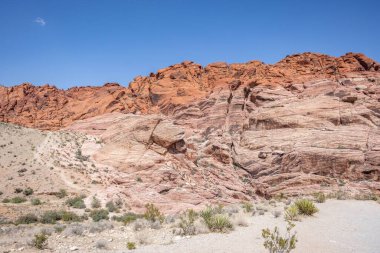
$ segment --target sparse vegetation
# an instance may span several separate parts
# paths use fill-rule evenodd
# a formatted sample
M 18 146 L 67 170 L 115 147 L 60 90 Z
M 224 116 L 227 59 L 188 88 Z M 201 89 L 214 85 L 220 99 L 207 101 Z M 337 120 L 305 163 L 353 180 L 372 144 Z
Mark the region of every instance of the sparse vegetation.
M 233 227 L 232 223 L 226 215 L 222 214 L 221 210 L 217 207 L 213 208 L 209 206 L 205 210 L 201 211 L 200 215 L 203 219 L 208 228 L 213 232 L 227 232 L 227 231 L 232 229 Z
M 99 208 L 101 207 L 101 203 L 100 200 L 95 197 L 94 196 L 91 203 L 91 207 L 94 208 Z
M 91 211 L 89 216 L 93 219 L 93 221 L 97 222 L 101 220 L 108 220 L 109 218 L 109 211 L 105 209 L 96 209 L 98 210 L 93 210 Z
M 7 199 L 7 198 L 2 201 L 4 203 L 12 203 L 17 204 L 22 203 L 27 201 L 26 199 L 22 197 L 17 196 L 10 199 Z
M 64 189 L 60 189 L 56 194 L 55 192 L 55 196 L 56 196 L 61 199 L 67 196 L 67 191 Z
M 145 205 L 146 210 L 143 216 L 144 216 L 144 218 L 148 220 L 153 222 L 158 221 L 161 223 L 164 221 L 164 216 L 155 205 L 150 203 Z
M 324 203 L 326 200 L 326 195 L 324 193 L 320 192 L 318 194 L 317 192 L 314 196 L 316 202 L 319 203 Z
M 190 209 L 181 215 L 180 220 L 179 226 L 183 235 L 193 235 L 196 233 L 196 229 L 194 225 L 194 223 L 197 217 L 197 213 L 194 210 Z
M 25 214 L 27 215 L 20 216 L 15 222 L 15 224 L 26 224 L 37 223 L 38 221 L 38 217 L 36 215 L 32 214 Z
M 253 211 L 253 207 L 252 203 L 248 202 L 244 202 L 243 204 L 242 202 L 242 207 L 245 213 L 246 212 L 251 212 Z
M 129 212 L 130 213 L 126 213 L 120 216 L 113 216 L 112 219 L 119 222 L 123 222 L 124 224 L 125 225 L 126 225 L 134 221 L 138 218 L 139 218 L 139 215 L 137 215 L 133 213 Z
M 299 215 L 299 211 L 297 206 L 294 204 L 292 205 L 287 208 L 286 207 L 285 214 L 285 220 L 292 221 L 294 221 L 298 220 Z
M 273 231 L 267 228 L 262 230 L 262 236 L 264 239 L 264 247 L 271 253 L 288 253 L 292 251 L 292 250 L 296 248 L 296 243 L 297 241 L 296 234 L 291 232 L 295 225 L 289 222 L 288 222 L 286 234 L 284 236 L 280 235 L 280 231 L 279 231 L 278 227 L 275 227 Z
M 127 242 L 127 246 L 128 250 L 131 250 L 136 249 L 136 244 L 133 242 Z
M 36 198 L 34 199 L 32 199 L 31 202 L 32 205 L 41 205 L 42 203 L 40 199 Z
M 26 196 L 32 195 L 34 192 L 34 190 L 29 187 L 27 187 L 27 188 L 23 190 L 23 194 Z
M 66 204 L 71 207 L 79 209 L 83 209 L 87 207 L 86 206 L 83 199 L 86 197 L 82 195 L 80 196 L 76 196 L 78 197 L 71 198 L 66 201 Z
M 318 212 L 318 208 L 315 206 L 313 202 L 307 199 L 300 199 L 295 202 L 296 207 L 297 205 L 298 210 L 301 215 L 305 215 L 310 216 Z
M 47 247 L 47 241 L 48 237 L 47 235 L 43 233 L 38 233 L 40 234 L 36 234 L 35 237 L 32 242 L 33 246 L 38 249 L 43 249 Z
M 110 202 L 109 200 L 106 204 L 106 208 L 107 208 L 109 212 L 117 212 L 118 210 L 118 208 L 112 200 Z

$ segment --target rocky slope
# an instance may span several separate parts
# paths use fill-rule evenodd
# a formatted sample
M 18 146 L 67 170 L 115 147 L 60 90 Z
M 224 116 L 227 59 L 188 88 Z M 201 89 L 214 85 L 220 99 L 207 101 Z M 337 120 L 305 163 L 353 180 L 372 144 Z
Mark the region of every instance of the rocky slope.
M 243 64 L 214 63 L 204 67 L 191 62 L 186 62 L 169 67 L 147 77 L 138 77 L 126 88 L 113 84 L 95 88 L 73 88 L 65 91 L 49 86 L 37 87 L 26 85 L 0 89 L 1 97 L 0 120 L 43 129 L 64 129 L 98 136 L 102 141 L 101 145 L 92 143 L 82 146 L 83 153 L 91 156 L 95 163 L 107 166 L 108 175 L 102 183 L 109 186 L 117 185 L 117 192 L 108 191 L 109 195 L 122 193 L 132 207 L 141 207 L 148 202 L 154 202 L 166 210 L 193 207 L 209 202 L 235 202 L 260 196 L 272 196 L 282 193 L 294 195 L 323 191 L 380 192 L 380 65 L 363 55 L 350 53 L 338 58 L 318 54 L 307 53 L 287 57 L 277 64 L 269 65 L 256 61 Z

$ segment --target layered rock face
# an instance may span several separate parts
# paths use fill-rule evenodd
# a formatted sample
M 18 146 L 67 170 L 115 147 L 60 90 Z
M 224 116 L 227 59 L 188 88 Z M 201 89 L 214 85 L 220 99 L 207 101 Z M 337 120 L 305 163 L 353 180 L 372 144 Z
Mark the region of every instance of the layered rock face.
M 21 86 L 1 89 L 0 95 L 6 94 L 8 102 L 1 101 L 0 109 L 2 120 L 30 126 L 52 129 L 69 126 L 65 129 L 100 136 L 103 141 L 102 145 L 91 151 L 92 159 L 118 172 L 108 180 L 106 184 L 117 184 L 133 206 L 141 206 L 147 202 L 153 202 L 168 209 L 175 205 L 182 208 L 194 207 L 209 202 L 236 202 L 260 196 L 272 196 L 282 193 L 294 195 L 323 191 L 335 191 L 341 186 L 353 191 L 369 191 L 380 192 L 380 65 L 363 55 L 350 53 L 338 58 L 317 54 L 306 53 L 287 57 L 275 65 L 268 65 L 255 61 L 244 64 L 215 63 L 204 68 L 191 62 L 186 62 L 169 67 L 147 77 L 137 77 L 127 89 L 113 84 L 98 88 L 79 88 L 63 91 L 50 87 Z M 52 109 L 49 105 L 54 102 L 57 106 Z M 42 96 L 46 98 L 43 103 L 38 99 Z

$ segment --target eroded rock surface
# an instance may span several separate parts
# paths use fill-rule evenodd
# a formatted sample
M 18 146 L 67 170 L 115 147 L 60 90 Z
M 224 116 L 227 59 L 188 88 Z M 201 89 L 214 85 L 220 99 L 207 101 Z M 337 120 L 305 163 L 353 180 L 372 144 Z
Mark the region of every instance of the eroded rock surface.
M 271 196 L 282 193 L 294 195 L 323 191 L 335 191 L 342 186 L 345 190 L 380 192 L 380 79 L 379 64 L 361 54 L 350 54 L 337 58 L 316 54 L 307 53 L 287 57 L 275 65 L 268 65 L 255 61 L 244 64 L 215 63 L 204 67 L 190 62 L 186 62 L 169 67 L 147 77 L 137 77 L 128 88 L 112 85 L 99 88 L 78 88 L 78 93 L 82 89 L 90 90 L 85 96 L 73 95 L 74 90 L 62 91 L 49 87 L 41 88 L 22 86 L 0 90 L 7 98 L 0 107 L 3 121 L 44 128 L 55 128 L 69 125 L 66 129 L 97 136 L 102 139 L 102 144 L 92 148 L 91 158 L 113 170 L 104 184 L 117 185 L 132 207 L 141 207 L 148 202 L 152 202 L 167 210 L 195 207 L 208 202 L 238 202 L 261 196 Z M 29 103 L 30 93 L 19 91 L 26 87 L 30 89 L 52 89 L 42 104 L 36 99 Z M 46 109 L 56 93 L 60 93 L 56 109 Z M 83 106 L 90 102 L 85 111 L 75 105 Z M 53 114 L 61 117 L 57 125 Z M 95 89 L 99 93 L 93 97 Z

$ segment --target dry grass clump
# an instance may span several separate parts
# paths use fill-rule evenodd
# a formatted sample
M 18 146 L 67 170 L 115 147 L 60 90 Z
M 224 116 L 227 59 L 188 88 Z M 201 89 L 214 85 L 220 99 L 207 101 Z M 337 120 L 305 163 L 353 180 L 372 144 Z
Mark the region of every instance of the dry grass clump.
M 15 222 L 15 224 L 26 224 L 37 223 L 38 221 L 38 217 L 34 214 L 25 214 L 27 215 L 20 216 Z
M 285 214 L 285 220 L 292 221 L 300 220 L 299 219 L 299 211 L 297 206 L 293 204 L 294 205 L 292 205 L 287 208 L 286 207 Z
M 161 223 L 164 221 L 164 216 L 155 205 L 150 203 L 145 205 L 146 210 L 143 216 L 145 219 L 153 222 L 158 221 Z
M 47 246 L 47 241 L 48 237 L 47 235 L 43 233 L 40 233 L 35 235 L 33 241 L 32 240 L 32 245 L 36 248 L 41 250 L 46 248 Z
M 198 215 L 194 210 L 190 209 L 188 210 L 180 216 L 180 221 L 179 226 L 181 230 L 181 234 L 186 235 L 195 235 L 196 233 L 196 228 L 194 225 L 194 223 Z
M 244 212 L 248 213 L 253 211 L 253 204 L 249 202 L 244 202 L 243 204 L 242 202 L 242 207 L 244 211 Z
M 324 193 L 320 192 L 317 192 L 319 193 L 314 194 L 315 201 L 318 203 L 324 203 L 326 200 L 326 195 Z
M 300 214 L 303 215 L 311 216 L 312 215 L 319 211 L 318 209 L 311 200 L 305 199 L 300 199 L 295 202 L 296 207 L 297 207 Z
M 233 225 L 229 219 L 229 217 L 221 213 L 222 211 L 220 208 L 216 207 L 215 208 L 211 207 L 207 207 L 205 210 L 201 211 L 200 215 L 203 219 L 208 228 L 213 232 L 225 232 L 229 231 L 233 229 Z

